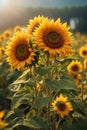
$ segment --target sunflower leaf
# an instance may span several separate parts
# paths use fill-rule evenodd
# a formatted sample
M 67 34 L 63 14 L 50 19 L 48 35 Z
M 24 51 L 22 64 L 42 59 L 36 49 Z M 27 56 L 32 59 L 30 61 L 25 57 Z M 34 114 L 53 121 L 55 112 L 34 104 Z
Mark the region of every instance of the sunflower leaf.
M 79 118 L 79 120 L 74 120 L 71 125 L 71 122 L 70 124 L 67 122 L 65 122 L 62 126 L 62 130 L 81 130 L 85 129 L 86 130 L 87 128 L 87 119 L 83 119 Z
M 24 84 L 26 84 L 32 87 L 33 86 L 35 86 L 36 82 L 37 81 L 30 79 L 26 80 L 20 79 L 22 80 L 17 80 L 12 83 L 11 85 Z
M 48 87 L 54 91 L 57 91 L 61 89 L 66 89 L 77 90 L 76 85 L 74 81 L 71 77 L 67 76 L 64 76 L 60 79 L 48 79 L 50 78 L 46 79 L 45 83 L 46 83 Z
M 51 67 L 45 67 L 39 66 L 36 71 L 38 74 L 42 76 L 49 73 L 51 69 Z
M 46 123 L 46 121 L 42 118 L 38 116 L 34 116 L 33 118 L 29 119 L 24 119 L 23 125 L 28 127 L 38 129 L 42 129 L 47 130 L 49 127 L 48 123 Z
M 35 104 L 34 105 L 35 108 L 41 108 L 47 105 L 51 100 L 51 96 L 48 96 L 44 97 L 38 96 Z

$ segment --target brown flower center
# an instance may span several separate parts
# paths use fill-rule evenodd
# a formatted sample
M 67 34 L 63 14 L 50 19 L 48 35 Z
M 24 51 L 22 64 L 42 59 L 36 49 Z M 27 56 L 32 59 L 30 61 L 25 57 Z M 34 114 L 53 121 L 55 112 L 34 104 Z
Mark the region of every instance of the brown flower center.
M 79 66 L 76 64 L 72 66 L 71 69 L 73 71 L 78 71 L 79 70 Z
M 10 37 L 10 33 L 6 33 L 5 35 L 7 38 Z
M 66 106 L 64 102 L 61 102 L 57 103 L 57 106 L 60 111 L 64 111 L 66 108 Z
M 56 32 L 46 32 L 43 36 L 43 40 L 46 45 L 47 46 L 54 49 L 60 48 L 63 44 L 64 42 L 62 37 Z
M 28 45 L 25 43 L 26 44 L 22 43 L 20 44 L 16 47 L 16 51 L 15 54 L 17 59 L 21 61 L 22 61 L 28 58 L 30 54 Z
M 87 51 L 85 50 L 81 53 L 83 53 L 83 55 L 87 55 Z
M 78 75 L 74 75 L 74 77 L 73 75 L 74 79 L 78 79 Z

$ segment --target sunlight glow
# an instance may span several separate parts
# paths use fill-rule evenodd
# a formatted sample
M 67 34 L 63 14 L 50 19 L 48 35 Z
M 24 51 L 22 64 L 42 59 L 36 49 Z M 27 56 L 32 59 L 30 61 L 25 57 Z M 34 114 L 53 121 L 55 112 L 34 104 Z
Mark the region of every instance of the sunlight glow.
M 0 0 L 0 9 L 3 13 L 3 11 L 6 12 L 7 10 L 11 11 L 13 7 L 13 3 L 12 5 L 13 1 L 14 0 Z
M 4 5 L 6 2 L 6 0 L 0 0 L 0 6 L 4 6 Z

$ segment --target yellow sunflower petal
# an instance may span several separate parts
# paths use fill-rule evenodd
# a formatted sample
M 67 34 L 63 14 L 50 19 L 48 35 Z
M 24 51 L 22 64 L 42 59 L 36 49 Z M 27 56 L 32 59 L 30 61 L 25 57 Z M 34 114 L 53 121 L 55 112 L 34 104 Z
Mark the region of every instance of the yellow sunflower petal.
M 31 49 L 29 45 L 29 40 L 30 38 L 28 34 L 24 32 L 21 31 L 20 33 L 19 31 L 15 33 L 15 34 L 11 39 L 9 43 L 8 41 L 7 47 L 5 53 L 7 56 L 7 60 L 13 69 L 19 69 L 17 70 L 25 69 L 23 68 L 27 65 L 26 64 L 30 65 L 35 59 L 34 56 L 35 58 L 35 53 L 32 49 L 32 52 Z
M 73 108 L 71 104 L 68 100 L 67 97 L 61 94 L 60 94 L 59 98 L 58 95 L 55 100 L 52 102 L 53 110 L 55 111 L 63 118 L 69 114 L 69 112 L 73 110 Z
M 65 55 L 69 53 L 70 53 L 70 52 L 72 49 L 70 45 L 72 42 L 72 37 L 70 31 L 69 33 L 69 29 L 66 25 L 66 23 L 62 24 L 60 21 L 60 19 L 58 19 L 58 20 L 54 22 L 54 20 L 49 20 L 47 19 L 43 21 L 42 24 L 40 24 L 39 28 L 36 29 L 34 33 L 34 40 L 36 41 L 36 45 L 40 47 L 42 49 L 44 50 L 42 51 L 47 51 L 50 53 L 48 54 L 54 55 L 58 54 L 61 55 Z M 70 50 L 69 52 L 67 49 L 68 47 Z
M 72 61 L 67 67 L 67 69 L 70 74 L 74 74 L 78 73 L 82 71 L 82 63 L 81 62 L 76 60 L 77 61 Z

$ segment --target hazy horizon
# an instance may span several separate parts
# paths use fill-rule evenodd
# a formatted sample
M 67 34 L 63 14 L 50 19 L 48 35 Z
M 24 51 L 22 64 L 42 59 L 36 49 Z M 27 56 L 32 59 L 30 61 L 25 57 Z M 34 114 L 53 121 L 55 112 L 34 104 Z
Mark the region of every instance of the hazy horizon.
M 3 7 L 5 4 L 5 8 L 7 5 L 10 9 L 11 5 L 13 7 L 14 6 L 29 7 L 58 7 L 73 6 L 82 6 L 87 5 L 87 0 L 0 0 L 0 6 L 1 4 L 0 8 L 3 4 Z
M 0 30 L 2 30 L 8 27 L 8 25 L 13 25 L 13 21 L 14 23 L 16 19 L 16 21 L 20 21 L 20 19 L 24 16 L 22 15 L 27 15 L 24 13 L 24 9 L 25 11 L 27 7 L 30 8 L 30 7 L 35 8 L 33 7 L 37 8 L 41 7 L 45 8 L 43 7 L 49 8 L 47 7 L 52 8 L 63 8 L 67 6 L 67 7 L 78 6 L 82 6 L 87 5 L 87 0 L 76 0 L 78 1 L 74 0 L 73 1 L 71 0 L 0 0 Z M 24 20 L 26 23 L 25 19 Z

